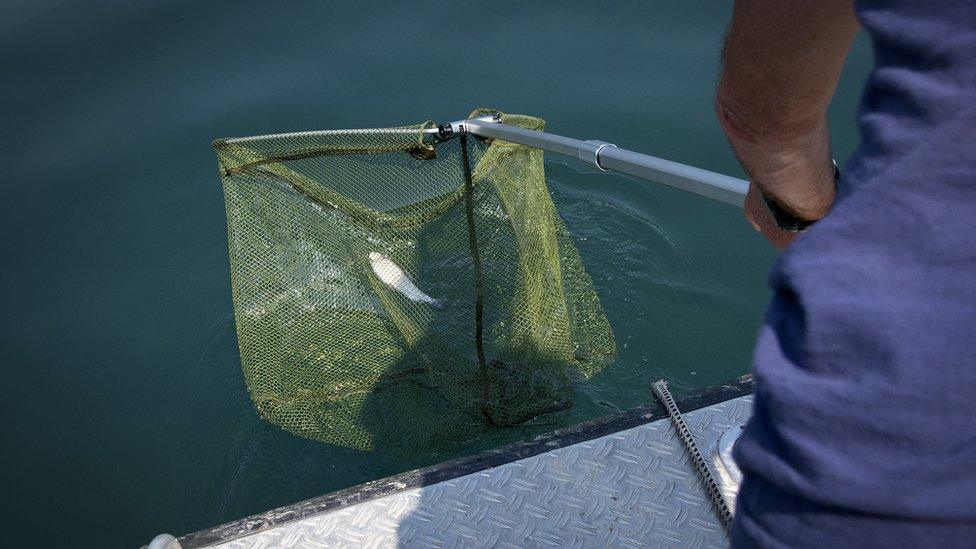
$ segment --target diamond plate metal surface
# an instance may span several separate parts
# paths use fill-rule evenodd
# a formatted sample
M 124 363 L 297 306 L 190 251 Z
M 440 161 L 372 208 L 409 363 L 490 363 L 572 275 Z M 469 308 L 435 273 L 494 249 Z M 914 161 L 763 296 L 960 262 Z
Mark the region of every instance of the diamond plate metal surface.
M 307 547 L 342 548 L 421 547 L 425 548 L 486 547 L 516 548 L 533 547 L 583 548 L 588 547 L 725 547 L 726 539 L 711 503 L 668 419 L 664 419 L 433 485 L 411 489 L 288 523 L 218 545 L 223 548 Z M 745 423 L 751 410 L 752 396 L 744 396 L 685 414 L 686 421 L 714 473 L 717 441 L 725 429 Z M 735 495 L 733 486 L 723 486 L 725 493 Z

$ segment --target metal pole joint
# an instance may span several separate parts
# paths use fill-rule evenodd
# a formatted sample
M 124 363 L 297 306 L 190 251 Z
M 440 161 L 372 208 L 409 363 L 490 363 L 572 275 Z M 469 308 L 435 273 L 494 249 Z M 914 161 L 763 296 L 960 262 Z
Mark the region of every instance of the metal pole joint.
M 597 140 L 586 140 L 580 146 L 578 152 L 578 157 L 580 161 L 595 167 L 602 171 L 608 171 L 608 169 L 602 166 L 600 162 L 600 154 L 607 147 L 616 148 L 615 144 Z

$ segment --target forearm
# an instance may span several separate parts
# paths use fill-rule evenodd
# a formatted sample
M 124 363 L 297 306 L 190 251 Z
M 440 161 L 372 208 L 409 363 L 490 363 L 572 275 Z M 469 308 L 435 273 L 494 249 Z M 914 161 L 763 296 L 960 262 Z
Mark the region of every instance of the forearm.
M 834 196 L 820 187 L 823 182 L 832 180 L 826 110 L 839 78 L 845 57 L 858 28 L 851 0 L 737 0 L 723 53 L 723 71 L 717 93 L 716 107 L 719 119 L 734 150 L 751 178 L 765 193 L 782 197 L 787 206 L 806 216 L 822 216 Z

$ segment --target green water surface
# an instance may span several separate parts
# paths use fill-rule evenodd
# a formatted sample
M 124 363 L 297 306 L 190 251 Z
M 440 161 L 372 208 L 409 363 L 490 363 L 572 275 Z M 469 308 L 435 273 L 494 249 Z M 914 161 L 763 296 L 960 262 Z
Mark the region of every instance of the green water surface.
M 542 116 L 554 133 L 594 139 L 741 177 L 712 114 L 711 102 L 722 35 L 732 2 L 698 1 L 554 2 L 71 2 L 18 0 L 0 8 L 0 156 L 4 170 L 0 185 L 1 286 L 5 294 L 0 343 L 2 386 L 4 541 L 11 546 L 57 546 L 73 540 L 92 546 L 135 546 L 162 532 L 181 534 L 425 464 L 324 445 L 291 436 L 259 420 L 243 385 L 232 317 L 223 201 L 210 139 L 298 130 L 378 126 L 460 118 L 479 105 Z M 599 173 L 564 159 L 546 157 L 551 190 L 593 278 L 614 329 L 621 355 L 616 365 L 576 391 L 576 404 L 564 423 L 583 421 L 650 401 L 649 382 L 665 376 L 679 392 L 713 384 L 745 373 L 768 293 L 763 280 L 776 255 L 731 207 L 621 176 Z M 855 47 L 831 113 L 837 158 L 846 159 L 857 145 L 856 104 L 871 58 L 863 38 Z M 482 442 L 485 447 L 512 439 L 510 432 Z

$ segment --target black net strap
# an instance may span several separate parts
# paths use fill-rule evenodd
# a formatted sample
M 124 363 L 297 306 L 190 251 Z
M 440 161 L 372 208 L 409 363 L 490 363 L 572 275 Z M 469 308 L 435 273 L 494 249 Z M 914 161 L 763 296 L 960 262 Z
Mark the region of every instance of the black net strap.
M 474 215 L 474 187 L 468 151 L 467 135 L 461 135 L 460 140 L 464 185 L 465 207 L 467 223 L 469 248 L 473 264 L 475 299 L 475 343 L 478 361 L 479 369 L 486 392 L 488 375 L 483 342 L 483 275 L 481 258 L 478 246 Z M 483 410 L 488 422 L 493 424 L 491 416 L 487 410 Z M 487 402 L 487 393 L 485 397 Z

